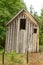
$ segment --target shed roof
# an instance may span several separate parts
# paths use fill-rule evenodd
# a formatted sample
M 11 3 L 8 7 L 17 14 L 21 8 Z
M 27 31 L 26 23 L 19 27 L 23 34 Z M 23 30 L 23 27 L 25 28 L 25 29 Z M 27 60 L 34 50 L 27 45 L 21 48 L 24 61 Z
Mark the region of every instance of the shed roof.
M 24 9 L 20 10 L 10 21 L 6 24 L 6 26 L 12 22 L 16 17 L 24 11 L 24 13 L 33 23 L 37 25 L 38 23 L 36 19 L 27 11 Z

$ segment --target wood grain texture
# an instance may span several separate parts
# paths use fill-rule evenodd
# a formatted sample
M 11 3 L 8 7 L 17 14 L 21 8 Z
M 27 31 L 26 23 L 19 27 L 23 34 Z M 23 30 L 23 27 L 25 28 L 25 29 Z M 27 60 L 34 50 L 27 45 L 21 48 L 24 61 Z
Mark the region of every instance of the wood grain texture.
M 14 52 L 14 51 L 18 53 L 24 53 L 28 50 L 30 52 L 36 52 L 37 51 L 38 53 L 39 49 L 39 26 L 32 16 L 29 14 L 28 16 L 28 13 L 23 11 L 21 11 L 21 12 L 17 14 L 14 18 L 10 20 L 10 21 L 7 25 L 7 29 L 6 38 L 5 51 L 8 52 Z M 25 29 L 20 29 L 20 19 L 26 19 L 26 24 Z M 34 33 L 34 28 L 38 29 L 37 30 L 37 33 Z M 12 20 L 12 23 L 11 21 Z M 22 22 L 23 22 L 23 21 L 22 20 Z M 11 22 L 11 23 L 10 24 L 10 22 Z M 9 25 L 8 26 L 8 24 L 9 24 Z

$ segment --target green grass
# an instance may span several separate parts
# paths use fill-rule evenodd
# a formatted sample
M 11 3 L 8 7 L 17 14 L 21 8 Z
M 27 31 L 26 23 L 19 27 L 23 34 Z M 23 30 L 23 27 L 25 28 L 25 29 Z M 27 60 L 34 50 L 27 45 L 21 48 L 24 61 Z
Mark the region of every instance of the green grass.
M 41 53 L 42 51 L 43 53 L 43 45 L 40 45 L 39 49 Z
M 0 54 L 4 52 L 4 49 L 0 49 Z
M 25 54 L 20 54 L 13 52 L 14 53 L 10 52 L 12 53 L 5 53 L 4 56 L 5 65 L 9 65 L 18 64 L 22 64 L 23 63 Z M 3 50 L 1 50 L 0 53 L 0 65 L 3 65 L 1 64 L 2 62 L 2 56 Z

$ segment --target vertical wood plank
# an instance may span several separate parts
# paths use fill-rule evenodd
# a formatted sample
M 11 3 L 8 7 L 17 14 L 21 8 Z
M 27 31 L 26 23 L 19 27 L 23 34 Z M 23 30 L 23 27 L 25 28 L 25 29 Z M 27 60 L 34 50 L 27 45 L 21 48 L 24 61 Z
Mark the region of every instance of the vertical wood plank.
M 14 40 L 13 38 L 14 42 L 14 51 L 16 51 L 16 21 L 14 19 L 14 24 L 13 33 L 14 37 L 13 35 Z
M 6 37 L 5 48 L 5 52 L 7 52 L 7 48 L 8 38 L 8 29 L 7 27 Z
M 8 40 L 9 38 L 8 48 L 8 52 L 12 51 L 11 50 L 11 46 L 10 48 L 11 44 L 11 24 L 9 24 L 9 34 L 8 32 L 9 36 Z
M 33 34 L 32 36 L 33 31 L 32 26 L 32 22 L 31 25 L 31 53 L 32 51 L 32 46 L 33 42 L 32 40 Z
M 9 23 L 9 27 L 8 38 L 8 52 L 10 52 L 10 25 Z
M 11 24 L 11 53 L 12 51 L 12 22 Z
M 15 45 L 14 40 L 15 42 L 14 37 L 14 31 L 15 33 L 14 28 L 14 22 L 13 20 L 12 27 L 12 53 L 14 50 L 14 43 Z
M 30 19 L 29 22 L 29 42 L 28 40 L 29 48 L 29 53 L 30 51 Z
M 39 24 L 37 27 L 37 52 L 39 52 Z
M 12 38 L 11 45 L 12 47 L 11 48 L 13 53 L 13 20 L 12 22 Z
M 18 21 L 17 30 L 17 40 L 16 51 L 18 54 L 19 50 L 19 42 L 18 44 L 19 36 L 19 29 L 20 23 L 20 19 L 18 17 Z
M 7 48 L 7 52 L 9 52 L 9 25 L 8 27 L 8 32 L 7 36 L 8 36 Z
M 18 19 L 17 19 L 13 22 L 15 22 L 14 25 L 15 25 L 14 28 L 15 26 L 14 31 L 15 31 L 14 34 L 14 41 L 15 39 L 14 46 L 14 50 L 17 51 L 17 35 L 18 23 Z
M 26 37 L 27 35 L 26 39 L 27 43 L 26 44 L 26 50 L 28 50 L 28 21 L 26 19 Z
M 10 51 L 11 53 L 12 43 L 11 45 L 12 41 L 11 43 L 12 39 L 12 25 L 10 23 Z

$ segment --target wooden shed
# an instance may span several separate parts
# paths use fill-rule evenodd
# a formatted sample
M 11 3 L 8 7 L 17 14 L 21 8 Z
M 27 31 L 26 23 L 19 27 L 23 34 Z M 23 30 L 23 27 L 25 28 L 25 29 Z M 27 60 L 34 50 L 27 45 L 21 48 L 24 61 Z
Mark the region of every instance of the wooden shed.
M 30 52 L 39 52 L 39 27 L 38 23 L 31 14 L 27 11 L 23 9 L 18 13 L 16 13 L 18 14 L 14 16 L 6 25 L 7 29 L 6 34 L 6 39 L 5 48 L 5 52 L 14 52 L 14 51 L 18 53 L 25 53 L 26 49 L 27 50 Z

